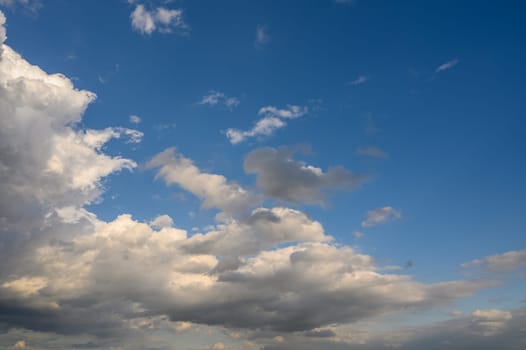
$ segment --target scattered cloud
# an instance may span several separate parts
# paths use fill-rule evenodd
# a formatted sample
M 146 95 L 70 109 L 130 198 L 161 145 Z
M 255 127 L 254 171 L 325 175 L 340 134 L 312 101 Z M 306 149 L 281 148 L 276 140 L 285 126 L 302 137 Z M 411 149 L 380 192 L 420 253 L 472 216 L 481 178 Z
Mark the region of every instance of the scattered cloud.
M 458 59 L 455 59 L 451 60 L 442 64 L 436 68 L 435 73 L 437 73 L 451 69 L 457 65 L 460 61 Z
M 387 205 L 386 207 L 375 209 L 367 212 L 367 216 L 366 220 L 362 221 L 361 226 L 364 227 L 370 227 L 374 226 L 394 220 L 402 218 L 401 212 Z
M 366 235 L 363 232 L 359 231 L 355 231 L 353 235 L 356 240 L 360 239 Z
M 270 42 L 270 36 L 269 36 L 267 27 L 264 25 L 258 25 L 256 29 L 256 33 L 255 44 L 256 48 L 262 48 Z
M 266 106 L 259 109 L 258 114 L 263 117 L 259 120 L 258 120 L 252 129 L 245 131 L 233 128 L 227 129 L 226 134 L 227 137 L 232 144 L 237 144 L 242 142 L 249 138 L 265 136 L 270 136 L 278 129 L 283 128 L 288 124 L 282 119 L 293 119 L 298 118 L 308 113 L 308 107 L 304 106 L 290 105 L 283 109 L 280 109 L 273 106 Z
M 96 216 L 87 205 L 100 201 L 105 190 L 104 179 L 120 171 L 138 167 L 134 160 L 105 153 L 104 146 L 112 139 L 119 138 L 134 142 L 140 142 L 143 133 L 122 127 L 110 127 L 100 130 L 84 129 L 82 122 L 85 111 L 96 97 L 92 92 L 77 89 L 71 80 L 61 74 L 49 74 L 28 62 L 6 44 L 0 50 L 0 221 L 0 349 L 163 349 L 173 347 L 173 334 L 187 332 L 212 338 L 215 331 L 221 339 L 210 340 L 211 349 L 228 350 L 236 332 L 243 349 L 343 349 L 351 347 L 366 349 L 384 349 L 402 343 L 405 349 L 426 349 L 447 339 L 453 342 L 447 349 L 462 349 L 457 344 L 468 344 L 470 348 L 501 348 L 504 343 L 518 349 L 524 348 L 525 311 L 476 310 L 470 316 L 423 328 L 366 334 L 358 332 L 364 322 L 395 313 L 449 306 L 454 301 L 497 284 L 490 280 L 457 280 L 434 283 L 420 283 L 408 274 L 388 272 L 376 265 L 374 257 L 345 244 L 335 242 L 322 225 L 301 210 L 283 207 L 262 207 L 262 197 L 221 175 L 202 171 L 190 159 L 173 149 L 166 149 L 147 163 L 167 185 L 176 185 L 200 198 L 204 206 L 221 211 L 206 231 L 189 234 L 185 229 L 177 227 L 168 215 L 157 216 L 151 221 L 142 221 L 125 212 L 108 221 Z M 294 150 L 268 148 L 253 151 L 245 161 L 246 171 L 255 173 L 263 191 L 294 200 L 317 200 L 324 188 L 351 188 L 357 180 L 344 168 L 323 170 L 293 159 Z M 266 108 L 261 117 L 282 120 L 301 117 L 300 109 L 290 108 L 282 110 Z M 297 174 L 298 184 L 290 183 L 291 189 L 284 189 L 272 182 L 288 174 Z M 385 221 L 382 217 L 401 216 L 394 209 L 387 207 L 396 214 L 370 215 L 374 224 Z M 4 16 L 0 13 L 0 44 L 5 40 Z
M 507 272 L 517 270 L 525 266 L 526 266 L 526 249 L 522 250 L 516 251 L 511 251 L 504 253 L 485 257 L 485 258 L 473 260 L 469 262 L 461 264 L 461 267 L 466 268 L 476 267 L 480 267 L 488 271 L 495 272 Z
M 161 6 L 151 10 L 146 9 L 144 5 L 138 3 L 130 16 L 132 28 L 142 34 L 149 35 L 156 31 L 163 33 L 170 33 L 177 31 L 183 32 L 188 30 L 188 27 L 183 18 L 183 10 L 179 9 L 168 9 Z
M 353 189 L 363 182 L 364 176 L 354 174 L 340 166 L 330 168 L 325 172 L 321 169 L 293 159 L 293 155 L 300 149 L 296 148 L 284 147 L 277 149 L 267 147 L 254 150 L 247 155 L 244 162 L 244 169 L 246 173 L 257 175 L 257 185 L 264 195 L 278 199 L 296 203 L 324 204 L 325 200 L 324 191 L 331 189 Z
M 138 124 L 141 123 L 142 119 L 137 115 L 130 115 L 129 118 L 129 122 L 134 124 Z
M 352 85 L 355 86 L 364 84 L 370 80 L 369 76 L 361 75 L 355 79 L 351 81 L 348 82 L 348 85 Z
M 240 101 L 237 97 L 228 97 L 225 93 L 213 90 L 210 90 L 207 95 L 203 96 L 199 104 L 211 106 L 222 105 L 226 107 L 231 110 L 239 105 Z
M 388 158 L 388 154 L 384 151 L 376 147 L 372 146 L 367 146 L 369 147 L 363 147 L 359 148 L 356 150 L 356 154 L 364 156 L 367 156 L 377 158 Z

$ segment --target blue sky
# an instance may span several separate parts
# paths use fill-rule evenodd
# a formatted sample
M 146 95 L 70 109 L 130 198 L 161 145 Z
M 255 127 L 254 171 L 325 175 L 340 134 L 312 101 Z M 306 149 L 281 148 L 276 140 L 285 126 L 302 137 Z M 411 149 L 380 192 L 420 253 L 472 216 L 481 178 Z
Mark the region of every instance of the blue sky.
M 38 1 L 0 0 L 7 37 L 0 62 L 2 139 L 0 151 L 5 198 L 0 208 L 5 234 L 1 234 L 0 305 L 24 305 L 0 318 L 0 345 L 9 348 L 65 348 L 136 349 L 214 349 L 382 348 L 396 343 L 407 350 L 456 338 L 458 350 L 506 342 L 511 350 L 524 345 L 526 272 L 525 151 L 525 5 L 515 1 L 290 1 Z M 312 255 L 310 264 L 280 282 L 280 256 Z M 55 320 L 51 326 L 16 315 L 44 315 Z M 271 289 L 264 296 L 250 278 L 262 272 L 259 282 Z M 337 300 L 346 311 L 337 312 L 322 303 Z M 370 285 L 372 276 L 386 286 L 386 294 Z M 310 282 L 320 290 L 316 295 L 300 292 Z M 193 299 L 183 293 L 194 288 L 205 291 Z M 113 332 L 102 332 L 93 324 L 107 322 Z M 176 241 L 154 244 L 161 233 Z M 169 269 L 182 261 L 201 266 Z M 326 269 L 330 281 L 309 272 Z M 124 281 L 121 269 L 138 272 Z M 114 309 L 116 320 L 98 308 Z M 259 265 L 272 266 L 272 273 L 258 270 Z M 154 272 L 151 277 L 141 272 L 145 265 Z M 236 291 L 246 289 L 249 296 L 241 298 Z M 178 279 L 194 284 L 178 286 Z M 120 254 L 129 262 L 121 266 Z M 405 291 L 410 300 L 395 291 Z

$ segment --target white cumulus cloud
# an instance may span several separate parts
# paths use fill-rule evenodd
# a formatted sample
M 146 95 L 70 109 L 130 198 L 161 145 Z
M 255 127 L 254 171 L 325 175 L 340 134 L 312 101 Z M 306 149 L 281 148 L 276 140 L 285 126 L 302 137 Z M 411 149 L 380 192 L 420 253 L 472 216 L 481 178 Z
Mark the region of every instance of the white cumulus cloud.
M 149 11 L 143 4 L 137 4 L 130 16 L 132 28 L 140 33 L 149 35 L 156 31 L 163 33 L 170 33 L 176 30 L 186 30 L 188 27 L 183 18 L 183 11 L 180 9 L 169 9 L 162 7 L 158 7 Z

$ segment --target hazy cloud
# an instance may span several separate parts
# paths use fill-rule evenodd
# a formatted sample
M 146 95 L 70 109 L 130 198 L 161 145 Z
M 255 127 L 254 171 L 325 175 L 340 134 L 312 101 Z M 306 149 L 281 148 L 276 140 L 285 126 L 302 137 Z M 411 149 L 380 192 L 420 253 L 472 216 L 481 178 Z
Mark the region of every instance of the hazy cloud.
M 352 85 L 355 86 L 359 85 L 364 84 L 370 80 L 369 76 L 361 75 L 355 79 L 351 81 L 348 82 L 348 85 Z
M 390 221 L 402 218 L 401 212 L 389 206 L 387 206 L 382 208 L 378 208 L 367 212 L 367 216 L 366 220 L 362 221 L 361 226 L 364 227 L 370 227 L 374 226 Z
M 437 73 L 451 69 L 457 65 L 460 61 L 458 59 L 455 59 L 451 60 L 442 64 L 436 68 L 435 72 Z
M 369 147 L 363 147 L 359 148 L 356 150 L 356 154 L 364 156 L 367 156 L 377 158 L 387 158 L 388 154 L 384 151 L 376 147 L 372 146 L 367 146 Z
M 255 44 L 257 48 L 261 48 L 270 42 L 270 37 L 268 33 L 267 27 L 264 25 L 258 25 L 256 29 L 256 31 Z
M 464 268 L 476 267 L 480 267 L 492 272 L 507 272 L 516 270 L 526 265 L 526 249 L 522 250 L 516 251 L 511 251 L 504 253 L 485 257 L 485 258 L 473 260 L 464 264 L 460 265 Z
M 141 121 L 142 121 L 140 117 L 136 115 L 131 115 L 129 118 L 130 123 L 137 124 L 141 123 Z

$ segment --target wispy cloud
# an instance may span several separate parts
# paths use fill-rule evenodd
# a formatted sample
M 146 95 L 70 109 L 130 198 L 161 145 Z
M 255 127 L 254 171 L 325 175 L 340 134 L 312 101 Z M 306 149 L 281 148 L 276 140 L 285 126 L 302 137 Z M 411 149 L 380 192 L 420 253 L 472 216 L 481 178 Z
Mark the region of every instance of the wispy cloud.
M 367 218 L 361 224 L 362 227 L 370 227 L 374 226 L 390 221 L 402 218 L 401 212 L 389 206 L 387 206 L 382 208 L 378 208 L 367 212 Z
M 466 268 L 476 267 L 480 267 L 488 271 L 495 272 L 507 272 L 516 270 L 522 267 L 526 266 L 526 249 L 522 250 L 514 251 L 510 251 L 503 253 L 485 257 L 481 259 L 472 260 L 472 261 L 461 264 L 461 267 Z
M 245 131 L 233 128 L 228 129 L 226 132 L 226 136 L 232 144 L 237 144 L 242 142 L 249 138 L 260 136 L 269 136 L 273 134 L 275 130 L 285 127 L 287 123 L 282 119 L 293 119 L 298 118 L 308 113 L 308 107 L 304 106 L 288 105 L 283 110 L 273 106 L 267 106 L 260 108 L 258 115 L 263 116 L 251 129 Z
M 387 158 L 388 154 L 384 151 L 376 147 L 372 146 L 367 146 L 369 147 L 362 147 L 357 149 L 356 154 L 364 156 L 367 156 L 377 158 Z
M 458 59 L 455 59 L 451 60 L 442 64 L 436 68 L 435 72 L 437 73 L 451 69 L 457 65 L 460 61 Z
M 140 33 L 149 35 L 156 31 L 163 33 L 171 33 L 176 30 L 183 31 L 187 30 L 189 28 L 183 19 L 183 11 L 180 9 L 168 9 L 161 6 L 151 10 L 146 9 L 144 5 L 138 4 L 130 16 L 132 28 Z
M 370 80 L 371 79 L 367 76 L 365 75 L 361 75 L 359 76 L 353 80 L 348 82 L 348 83 L 346 84 L 355 86 L 364 84 Z
M 267 28 L 265 25 L 258 25 L 256 29 L 256 32 L 255 45 L 257 48 L 261 48 L 267 44 L 269 43 L 270 39 Z
M 233 109 L 239 105 L 240 101 L 237 97 L 231 97 L 222 92 L 214 90 L 210 90 L 207 95 L 203 96 L 199 104 L 211 106 L 222 105 L 229 109 Z
M 105 84 L 107 83 L 119 72 L 120 66 L 118 63 L 114 65 L 114 68 L 105 73 L 101 74 L 97 74 L 97 78 L 100 84 Z

